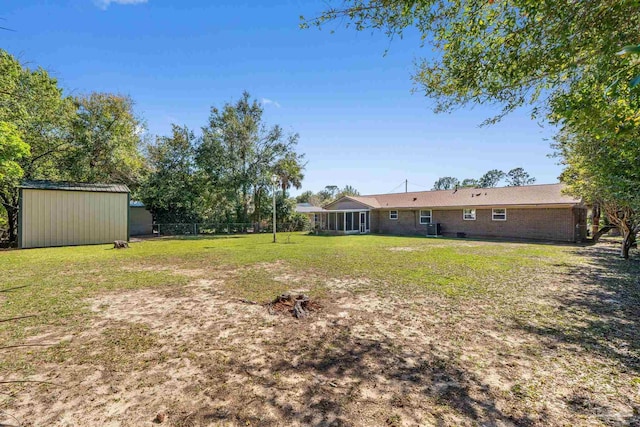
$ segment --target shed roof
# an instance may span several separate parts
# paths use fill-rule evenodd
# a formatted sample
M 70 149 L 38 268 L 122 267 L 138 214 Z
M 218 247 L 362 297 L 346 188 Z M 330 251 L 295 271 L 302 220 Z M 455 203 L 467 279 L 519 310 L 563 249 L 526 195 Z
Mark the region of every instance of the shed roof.
M 122 184 L 85 183 L 79 183 L 62 181 L 34 180 L 28 180 L 23 182 L 20 188 L 27 189 L 52 190 L 77 191 L 92 192 L 124 193 L 129 193 L 130 191 L 126 185 Z

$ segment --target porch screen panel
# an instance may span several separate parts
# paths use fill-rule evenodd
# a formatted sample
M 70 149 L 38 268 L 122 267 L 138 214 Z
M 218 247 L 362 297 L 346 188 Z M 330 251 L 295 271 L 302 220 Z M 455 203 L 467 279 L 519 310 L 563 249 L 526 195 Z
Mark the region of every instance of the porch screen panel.
M 349 231 L 353 230 L 353 212 L 347 212 L 346 215 L 346 230 Z
M 366 212 L 366 229 L 369 230 L 370 228 L 370 212 Z
M 353 230 L 359 230 L 360 222 L 360 212 L 354 212 L 353 215 Z

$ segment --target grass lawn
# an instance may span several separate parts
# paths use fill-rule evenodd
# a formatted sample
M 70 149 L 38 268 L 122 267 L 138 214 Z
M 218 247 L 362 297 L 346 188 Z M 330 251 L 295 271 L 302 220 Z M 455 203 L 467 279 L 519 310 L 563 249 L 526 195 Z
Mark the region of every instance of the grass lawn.
M 614 241 L 590 247 L 377 236 L 320 237 L 295 234 L 282 234 L 274 245 L 268 235 L 149 240 L 132 243 L 129 250 L 114 250 L 108 245 L 0 252 L 0 319 L 34 315 L 0 324 L 0 425 L 123 426 L 161 425 L 180 426 L 216 425 L 409 426 L 420 425 L 553 426 L 576 425 L 595 426 L 640 425 L 640 262 L 618 260 Z M 241 301 L 268 302 L 282 292 L 305 292 L 322 307 L 302 321 L 282 314 L 271 315 L 265 306 Z

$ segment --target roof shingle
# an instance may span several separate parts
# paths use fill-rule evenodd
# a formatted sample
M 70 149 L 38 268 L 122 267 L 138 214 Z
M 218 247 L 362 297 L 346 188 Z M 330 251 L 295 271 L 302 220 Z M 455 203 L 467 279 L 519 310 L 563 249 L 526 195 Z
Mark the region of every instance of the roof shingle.
M 500 206 L 519 205 L 535 206 L 540 205 L 555 205 L 580 204 L 581 200 L 563 193 L 564 184 L 542 184 L 525 186 L 490 188 L 460 188 L 456 190 L 444 190 L 387 194 L 371 195 L 352 198 L 375 208 L 459 207 Z

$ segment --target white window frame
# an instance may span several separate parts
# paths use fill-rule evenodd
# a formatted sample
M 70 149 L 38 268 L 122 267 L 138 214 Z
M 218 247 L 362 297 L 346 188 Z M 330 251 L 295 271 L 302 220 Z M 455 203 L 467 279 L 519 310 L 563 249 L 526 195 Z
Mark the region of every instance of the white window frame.
M 397 210 L 390 210 L 389 213 L 389 219 L 392 220 L 398 220 L 399 215 L 399 211 Z
M 507 209 L 505 208 L 493 208 L 492 211 L 492 221 L 506 221 L 507 219 Z M 504 211 L 504 213 L 502 214 L 496 214 L 496 211 Z M 503 218 L 496 218 L 496 215 L 503 216 L 505 217 Z
M 419 213 L 419 223 L 422 225 L 428 224 L 432 223 L 432 210 L 430 209 L 426 209 L 424 210 L 420 210 Z M 428 218 L 428 221 L 424 222 L 423 223 L 423 218 Z M 423 212 L 428 212 L 428 215 L 423 215 Z
M 471 220 L 475 221 L 476 219 L 476 209 L 474 208 L 470 208 L 466 209 L 463 209 L 463 220 L 467 220 L 471 221 Z M 468 215 L 467 216 L 467 211 L 470 214 Z

